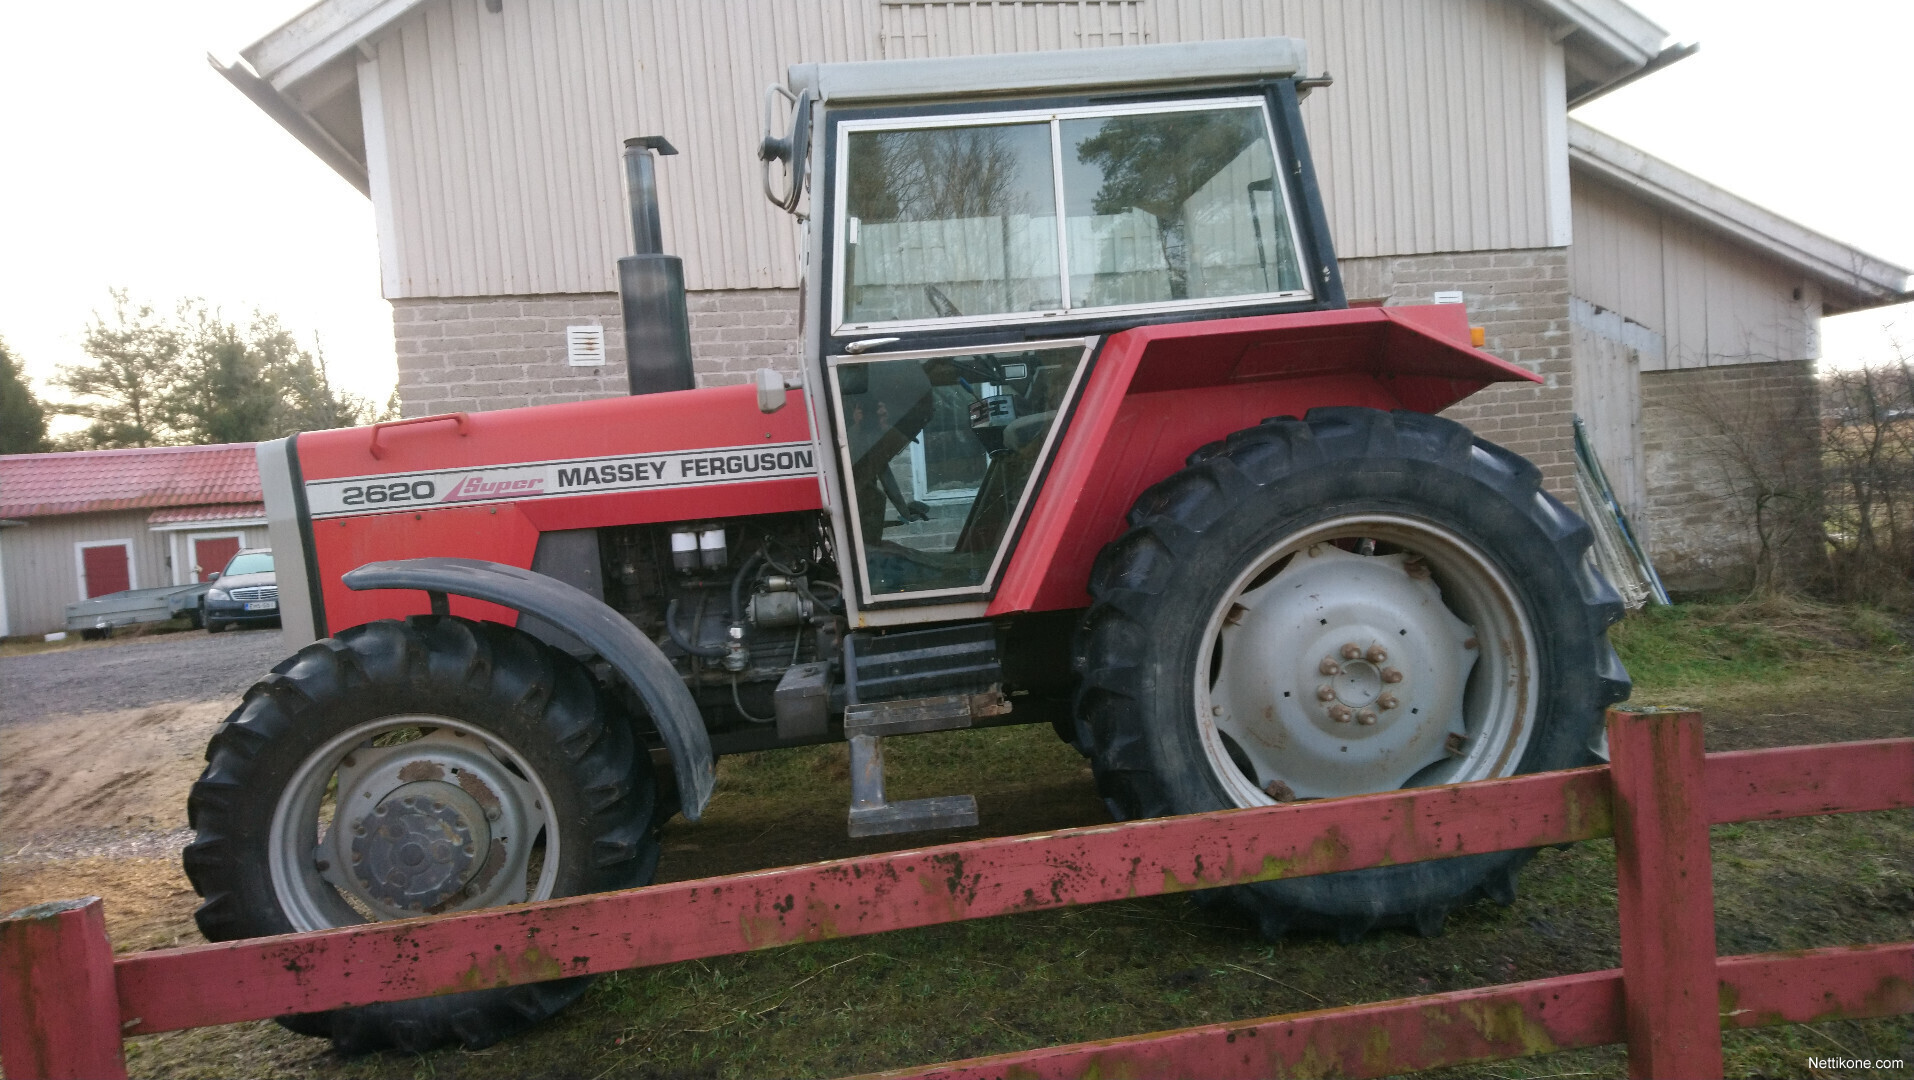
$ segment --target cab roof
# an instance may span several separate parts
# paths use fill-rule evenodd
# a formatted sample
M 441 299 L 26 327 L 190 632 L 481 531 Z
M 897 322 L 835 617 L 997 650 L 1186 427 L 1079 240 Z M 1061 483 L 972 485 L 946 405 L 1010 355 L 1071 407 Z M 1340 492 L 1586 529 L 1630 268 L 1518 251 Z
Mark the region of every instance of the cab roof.
M 1294 77 L 1304 72 L 1307 59 L 1305 42 L 1294 38 L 1268 37 L 1245 39 L 923 59 L 797 64 L 787 70 L 791 92 L 811 91 L 817 101 L 838 103 L 873 102 L 888 100 L 974 98 L 1041 93 L 1070 93 L 1113 88 L 1163 90 L 1239 84 Z

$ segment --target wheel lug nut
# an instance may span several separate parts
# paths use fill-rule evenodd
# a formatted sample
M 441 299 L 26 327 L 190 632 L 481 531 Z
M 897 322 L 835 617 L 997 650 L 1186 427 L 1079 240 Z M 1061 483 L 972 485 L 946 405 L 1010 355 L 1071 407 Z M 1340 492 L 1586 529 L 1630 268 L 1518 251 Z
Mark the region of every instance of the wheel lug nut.
M 1380 664 L 1387 660 L 1388 654 L 1380 645 L 1370 647 L 1366 654 L 1366 659 L 1374 664 Z
M 501 810 L 497 806 L 486 810 L 486 816 L 489 821 L 498 821 L 502 814 Z
M 1374 725 L 1378 722 L 1378 715 L 1373 709 L 1365 709 L 1358 713 L 1356 719 L 1359 724 L 1367 726 Z
M 1463 648 L 1473 650 L 1478 648 L 1478 642 L 1477 638 L 1472 636 L 1466 639 L 1463 644 Z
M 1326 676 L 1333 676 L 1341 673 L 1341 667 L 1333 657 L 1324 657 L 1319 666 L 1319 673 Z
M 1351 642 L 1343 645 L 1340 650 L 1342 658 L 1346 660 L 1353 660 L 1362 657 L 1363 651 L 1358 644 Z
M 1396 708 L 1399 704 L 1398 698 L 1392 694 L 1384 693 L 1377 699 L 1376 704 L 1381 710 L 1386 711 Z
M 1349 723 L 1353 717 L 1352 710 L 1345 706 L 1339 704 L 1333 706 L 1328 710 L 1331 719 L 1338 723 Z
M 1224 708 L 1219 705 L 1217 706 L 1213 706 L 1211 711 L 1213 716 L 1220 717 L 1224 714 Z
M 1319 687 L 1315 693 L 1319 701 L 1326 702 L 1332 701 L 1336 697 L 1336 692 L 1332 686 L 1326 684 Z
M 1391 684 L 1398 683 L 1403 680 L 1403 675 L 1398 669 L 1390 668 L 1385 668 L 1381 673 L 1381 677 L 1384 682 Z
M 330 864 L 328 860 L 322 859 L 317 859 L 314 865 L 317 871 L 324 872 L 330 869 Z
M 1294 802 L 1296 797 L 1292 788 L 1280 779 L 1275 779 L 1263 788 L 1263 792 L 1280 803 Z

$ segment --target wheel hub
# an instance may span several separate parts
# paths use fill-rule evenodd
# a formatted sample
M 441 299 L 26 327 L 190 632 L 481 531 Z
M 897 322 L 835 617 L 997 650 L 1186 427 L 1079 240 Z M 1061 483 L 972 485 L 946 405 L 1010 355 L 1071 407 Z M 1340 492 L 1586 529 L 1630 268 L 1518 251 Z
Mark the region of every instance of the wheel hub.
M 1286 797 L 1326 797 L 1397 788 L 1424 768 L 1454 752 L 1450 736 L 1461 731 L 1464 689 L 1477 655 L 1472 629 L 1450 611 L 1426 569 L 1409 554 L 1357 555 L 1325 542 L 1301 550 L 1269 581 L 1242 594 L 1222 624 L 1215 647 L 1222 653 L 1204 714 L 1233 745 L 1232 762 L 1258 790 L 1281 790 Z
M 479 729 L 452 717 L 400 714 L 365 723 L 336 737 L 309 756 L 289 783 L 275 813 L 271 856 L 275 887 L 295 928 L 305 930 L 426 913 L 475 909 L 549 896 L 558 844 L 549 796 L 524 762 Z M 529 875 L 536 849 L 546 856 L 534 882 Z
M 420 911 L 440 906 L 462 892 L 491 844 L 486 816 L 475 801 L 458 787 L 439 781 L 408 782 L 390 793 L 370 811 L 351 824 L 351 873 L 366 895 L 396 909 Z

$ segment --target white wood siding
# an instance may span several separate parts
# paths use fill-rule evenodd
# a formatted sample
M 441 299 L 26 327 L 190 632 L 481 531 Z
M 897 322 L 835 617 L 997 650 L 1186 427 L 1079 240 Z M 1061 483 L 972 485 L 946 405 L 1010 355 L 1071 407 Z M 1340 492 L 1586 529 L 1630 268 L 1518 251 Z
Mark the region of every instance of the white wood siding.
M 373 42 L 377 58 L 361 67 L 361 91 L 389 176 L 374 180 L 388 297 L 507 295 L 610 292 L 615 259 L 628 251 L 618 146 L 632 134 L 664 134 L 683 152 L 660 167 L 666 249 L 683 256 L 690 289 L 793 287 L 797 282 L 794 224 L 762 198 L 756 157 L 762 90 L 798 60 L 830 61 L 1275 35 L 1306 39 L 1313 69 L 1333 71 L 1337 84 L 1303 104 L 1338 252 L 1347 257 L 1538 247 L 1562 243 L 1559 226 L 1551 232 L 1548 158 L 1561 54 L 1526 8 L 1500 0 L 1064 0 L 1060 2 L 897 2 L 893 0 L 553 0 L 509 4 L 496 16 L 477 3 L 434 0 Z
M 131 575 L 140 587 L 160 586 L 171 581 L 166 535 L 151 532 L 146 522 L 151 510 L 138 510 L 26 519 L 25 525 L 1 529 L 0 588 L 5 588 L 9 631 L 17 635 L 35 635 L 65 629 L 64 608 L 81 597 L 75 543 L 131 539 Z
M 881 0 L 881 51 L 883 58 L 908 58 L 1014 52 L 1150 43 L 1156 39 L 1145 23 L 1150 9 L 1146 0 L 1090 0 L 1055 2 L 1035 0 Z
M 1569 253 L 1571 293 L 1592 305 L 1615 312 L 1661 336 L 1661 355 L 1642 354 L 1641 371 L 1818 358 L 1821 291 L 1813 281 L 1773 260 L 1601 182 L 1577 174 L 1573 182 L 1573 243 Z

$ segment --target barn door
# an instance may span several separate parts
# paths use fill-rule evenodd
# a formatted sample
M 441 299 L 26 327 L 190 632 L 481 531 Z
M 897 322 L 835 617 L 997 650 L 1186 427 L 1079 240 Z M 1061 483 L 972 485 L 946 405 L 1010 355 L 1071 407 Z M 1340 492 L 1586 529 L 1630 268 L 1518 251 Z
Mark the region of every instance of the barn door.
M 240 548 L 240 539 L 235 536 L 197 537 L 192 539 L 193 565 L 196 582 L 207 582 L 213 574 L 220 572 Z
M 1659 356 L 1661 338 L 1645 327 L 1572 298 L 1573 400 L 1575 413 L 1581 417 L 1622 510 L 1639 521 L 1645 492 L 1640 424 L 1641 402 L 1640 377 L 1645 351 L 1651 360 Z
M 123 542 L 85 546 L 81 550 L 82 576 L 82 589 L 86 599 L 128 590 L 131 586 L 130 550 Z

